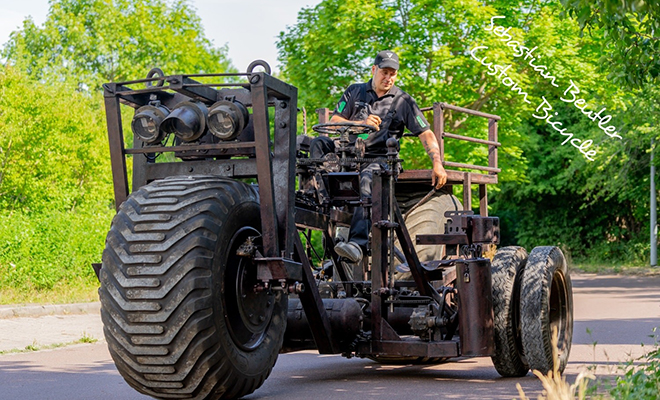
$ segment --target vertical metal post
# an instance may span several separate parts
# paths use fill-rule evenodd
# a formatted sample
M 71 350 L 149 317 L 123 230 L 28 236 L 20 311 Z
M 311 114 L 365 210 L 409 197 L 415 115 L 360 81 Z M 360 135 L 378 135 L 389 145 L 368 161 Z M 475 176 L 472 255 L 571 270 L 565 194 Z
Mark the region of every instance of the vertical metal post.
M 433 119 L 434 133 L 438 142 L 439 146 L 440 154 L 441 161 L 444 162 L 444 117 L 442 103 L 433 103 Z
M 480 184 L 479 187 L 480 210 L 480 216 L 485 217 L 489 216 L 488 215 L 488 207 L 487 192 L 487 188 L 486 184 Z
M 497 146 L 489 145 L 488 166 L 491 168 L 497 168 L 498 160 L 498 150 Z M 488 128 L 488 140 L 493 142 L 497 142 L 498 138 L 497 125 L 497 120 L 493 119 L 489 119 Z M 497 172 L 489 172 L 490 175 L 497 175 Z
M 281 99 L 276 102 L 274 137 L 274 153 L 272 170 L 278 172 L 273 175 L 273 185 L 275 197 L 275 203 L 279 227 L 279 239 L 286 258 L 292 258 L 293 252 L 293 235 L 297 235 L 295 224 L 295 175 L 297 116 L 297 91 L 296 87 L 291 87 L 291 93 L 287 93 L 288 99 Z M 271 78 L 265 74 L 264 79 L 267 83 Z
M 264 85 L 264 72 L 259 72 L 252 75 L 251 80 L 251 87 L 253 106 L 253 114 L 255 137 L 255 148 L 261 207 L 262 238 L 265 257 L 279 257 L 278 219 L 276 214 L 272 211 L 276 209 L 273 178 L 272 159 L 270 144 L 270 126 L 269 122 L 267 89 Z
M 471 182 L 471 173 L 467 172 L 464 172 L 463 191 L 464 189 L 463 196 L 463 203 L 464 211 L 468 211 L 472 210 L 472 198 L 471 187 L 472 189 Z
M 388 229 L 384 229 L 377 223 L 384 220 L 386 216 L 384 212 L 387 208 L 388 198 L 387 193 L 387 186 L 383 184 L 384 177 L 381 171 L 375 171 L 373 175 L 372 204 L 372 222 L 374 223 L 372 227 L 372 269 L 371 273 L 372 287 L 371 299 L 372 325 L 372 334 L 376 340 L 381 340 L 383 331 L 382 324 L 382 320 L 386 315 L 387 311 L 383 306 L 384 300 L 381 288 L 387 288 L 387 281 L 386 277 L 388 248 L 387 244 L 388 236 Z
M 650 184 L 650 242 L 650 266 L 657 266 L 657 206 L 656 199 L 655 176 L 654 155 L 654 141 L 652 137 L 651 141 Z
M 330 110 L 327 108 L 318 108 L 316 110 L 318 117 L 318 122 L 319 124 L 328 123 L 331 117 L 330 116 Z M 326 133 L 322 133 L 318 135 L 321 136 L 326 136 L 327 138 L 328 134 Z
M 115 205 L 117 211 L 121 205 L 127 198 L 129 193 L 126 162 L 124 150 L 123 132 L 121 122 L 121 113 L 119 99 L 115 95 L 113 85 L 111 90 L 106 87 L 104 95 L 105 108 L 111 158 L 111 164 L 115 197 Z

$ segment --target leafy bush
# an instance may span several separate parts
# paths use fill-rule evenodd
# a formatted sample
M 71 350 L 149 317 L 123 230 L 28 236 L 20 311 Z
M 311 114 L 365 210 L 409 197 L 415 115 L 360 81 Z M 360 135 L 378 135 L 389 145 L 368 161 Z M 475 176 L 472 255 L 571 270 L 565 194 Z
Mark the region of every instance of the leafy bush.
M 610 390 L 610 394 L 614 399 L 631 400 L 655 400 L 660 399 L 660 347 L 656 341 L 655 349 L 651 351 L 638 359 L 629 361 L 624 368 L 624 375 L 617 378 L 615 387 Z
M 12 288 L 18 291 L 33 292 L 48 291 L 59 285 L 84 286 L 96 285 L 96 279 L 90 263 L 100 262 L 105 239 L 114 211 L 108 207 L 90 208 L 71 211 L 50 211 L 42 213 L 17 213 L 0 215 L 0 287 L 4 289 Z

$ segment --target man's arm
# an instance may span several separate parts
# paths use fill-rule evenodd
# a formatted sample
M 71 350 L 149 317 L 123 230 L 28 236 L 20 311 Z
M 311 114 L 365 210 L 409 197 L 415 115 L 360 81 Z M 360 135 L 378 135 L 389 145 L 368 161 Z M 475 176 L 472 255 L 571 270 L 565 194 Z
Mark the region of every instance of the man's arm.
M 439 146 L 435 134 L 430 130 L 426 130 L 419 135 L 420 140 L 422 143 L 433 164 L 432 183 L 436 189 L 440 188 L 447 182 L 447 174 L 442 164 Z

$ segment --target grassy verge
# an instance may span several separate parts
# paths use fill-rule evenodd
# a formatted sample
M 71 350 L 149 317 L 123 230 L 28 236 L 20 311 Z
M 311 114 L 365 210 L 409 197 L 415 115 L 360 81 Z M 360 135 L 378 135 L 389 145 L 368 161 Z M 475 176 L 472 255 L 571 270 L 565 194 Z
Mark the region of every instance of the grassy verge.
M 599 263 L 577 262 L 570 263 L 570 270 L 573 272 L 585 273 L 604 274 L 637 275 L 635 276 L 653 276 L 660 275 L 660 267 L 651 267 L 647 265 L 632 265 L 620 263 Z
M 81 303 L 98 301 L 98 282 L 59 282 L 50 289 L 44 290 L 37 290 L 33 288 L 25 290 L 10 287 L 4 288 L 0 288 L 0 305 L 21 304 L 60 304 Z
M 90 343 L 94 343 L 99 340 L 84 333 L 81 338 L 75 341 L 69 342 L 49 344 L 50 345 L 40 345 L 35 342 L 29 345 L 22 349 L 17 349 L 6 350 L 0 351 L 0 355 L 9 354 L 23 353 L 27 353 L 42 350 L 54 349 L 76 344 Z
M 107 207 L 86 209 L 78 209 L 71 211 L 52 211 L 36 214 L 15 213 L 11 214 L 0 214 L 0 304 L 31 303 L 64 303 L 93 301 L 97 299 L 98 281 L 90 264 L 100 262 L 106 236 L 114 211 Z

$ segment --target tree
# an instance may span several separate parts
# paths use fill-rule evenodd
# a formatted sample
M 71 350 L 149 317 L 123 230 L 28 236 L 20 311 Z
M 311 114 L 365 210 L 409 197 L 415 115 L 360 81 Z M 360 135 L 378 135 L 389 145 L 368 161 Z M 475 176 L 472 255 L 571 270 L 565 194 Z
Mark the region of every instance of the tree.
M 112 199 L 111 174 L 103 111 L 98 100 L 90 97 L 66 83 L 56 85 L 31 81 L 20 71 L 12 67 L 0 67 L 0 154 L 0 210 L 9 211 L 43 212 L 51 210 L 65 211 L 88 203 L 110 207 Z
M 638 88 L 645 83 L 657 83 L 660 75 L 660 22 L 660 3 L 656 1 L 639 0 L 561 0 L 569 14 L 577 19 L 582 29 L 588 29 L 590 34 L 602 38 L 603 55 L 600 61 L 605 70 L 610 70 L 610 77 L 614 82 Z
M 578 22 L 566 17 L 558 0 L 521 1 L 360 0 L 355 6 L 338 0 L 325 0 L 315 7 L 301 10 L 297 24 L 280 34 L 279 48 L 283 75 L 301 89 L 301 103 L 309 108 L 333 105 L 342 89 L 350 83 L 366 78 L 373 54 L 387 47 L 398 52 L 402 60 L 398 83 L 423 105 L 442 101 L 503 116 L 499 126 L 499 139 L 503 146 L 499 152 L 500 182 L 489 194 L 493 214 L 503 218 L 504 244 L 517 243 L 530 247 L 543 244 L 559 244 L 579 258 L 589 257 L 597 247 L 602 257 L 625 257 L 627 243 L 638 243 L 648 208 L 635 198 L 644 187 L 641 174 L 645 125 L 650 121 L 648 112 L 631 106 L 641 100 L 637 92 L 624 92 L 616 81 L 608 78 L 602 67 L 603 38 L 581 34 Z M 623 138 L 610 137 L 571 102 L 561 101 L 572 82 L 580 87 L 580 95 L 595 112 L 604 107 Z M 573 146 L 544 120 L 533 117 L 544 98 L 553 105 L 552 116 L 582 141 L 592 141 L 597 156 L 592 163 Z M 459 144 L 448 140 L 445 145 L 448 160 L 484 164 L 486 148 Z M 485 127 L 456 113 L 446 113 L 447 131 L 484 138 Z M 508 67 L 507 75 L 528 95 L 524 98 L 505 84 L 501 75 L 488 73 L 488 67 L 470 55 L 477 46 L 484 46 L 478 57 L 488 56 L 486 62 Z M 402 154 L 404 159 L 414 159 L 406 167 L 418 167 L 426 157 L 419 149 L 410 150 L 404 143 Z M 510 40 L 535 51 L 529 56 L 513 56 Z M 493 16 L 495 25 L 501 26 L 497 36 L 490 26 Z
M 25 19 L 22 29 L 12 33 L 3 53 L 9 64 L 27 72 L 30 77 L 38 79 L 52 79 L 59 76 L 69 77 L 85 87 L 94 88 L 105 82 L 143 78 L 152 67 L 159 67 L 169 74 L 178 73 L 226 72 L 232 68 L 226 54 L 226 47 L 217 48 L 204 36 L 200 18 L 185 0 L 179 0 L 172 3 L 165 0 L 51 0 L 49 13 L 43 26 L 36 26 L 31 19 Z

